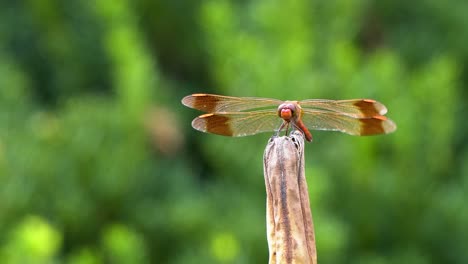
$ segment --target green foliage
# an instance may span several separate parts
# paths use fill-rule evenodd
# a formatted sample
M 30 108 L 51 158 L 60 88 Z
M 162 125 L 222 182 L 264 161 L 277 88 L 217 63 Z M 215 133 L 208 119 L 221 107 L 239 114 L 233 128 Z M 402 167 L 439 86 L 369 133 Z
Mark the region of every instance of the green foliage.
M 391 135 L 374 137 L 352 137 L 336 133 L 314 131 L 314 142 L 306 147 L 307 174 L 320 263 L 467 263 L 468 181 L 467 101 L 468 37 L 467 5 L 452 0 L 444 2 L 426 1 L 239 1 L 217 0 L 179 1 L 113 1 L 81 2 L 50 0 L 40 1 L 30 0 L 21 4 L 14 1 L 0 3 L 0 258 L 3 263 L 61 263 L 84 264 L 115 263 L 266 263 L 268 257 L 265 224 L 265 194 L 262 166 L 262 156 L 269 134 L 243 138 L 229 138 L 199 133 L 190 128 L 190 121 L 197 113 L 180 105 L 181 96 L 196 92 L 211 92 L 228 95 L 269 97 L 287 99 L 327 98 L 331 99 L 374 98 L 385 104 L 399 129 Z
M 0 256 L 5 263 L 45 263 L 50 262 L 59 250 L 61 242 L 61 237 L 59 232 L 49 225 L 42 219 L 30 216 L 26 218 L 11 230 L 14 230 L 9 234 L 8 241 L 2 248 L 0 252 Z

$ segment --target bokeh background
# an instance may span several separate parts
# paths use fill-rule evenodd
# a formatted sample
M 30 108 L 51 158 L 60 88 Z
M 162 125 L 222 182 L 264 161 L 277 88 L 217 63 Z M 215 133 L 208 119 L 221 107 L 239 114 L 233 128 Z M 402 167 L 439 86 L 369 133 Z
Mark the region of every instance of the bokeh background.
M 197 92 L 290 99 L 326 98 L 331 99 L 374 98 L 384 103 L 399 129 L 393 134 L 373 137 L 355 137 L 333 132 L 314 132 L 314 142 L 306 146 L 306 169 L 320 263 L 412 263 L 468 263 L 468 92 L 468 1 L 343 0 L 319 1 L 137 0 L 72 1 L 68 0 L 27 0 L 0 2 L 0 263 L 59 263 L 82 264 L 113 263 L 267 263 L 268 256 L 265 225 L 265 191 L 262 166 L 262 155 L 270 133 L 239 139 L 201 133 L 192 129 L 189 122 L 200 112 L 183 107 L 180 102 L 183 96 Z

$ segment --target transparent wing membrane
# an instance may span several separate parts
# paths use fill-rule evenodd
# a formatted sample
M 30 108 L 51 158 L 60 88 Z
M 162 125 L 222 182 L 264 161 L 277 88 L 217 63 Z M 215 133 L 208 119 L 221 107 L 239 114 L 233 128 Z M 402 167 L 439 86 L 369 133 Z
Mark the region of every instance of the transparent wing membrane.
M 217 134 L 221 135 L 238 137 L 252 135 L 264 132 L 274 132 L 279 128 L 283 120 L 277 116 L 276 111 L 268 111 L 237 112 L 224 112 L 205 114 L 193 119 L 192 126 L 199 131 Z
M 386 114 L 387 110 L 385 106 L 379 102 L 369 99 L 336 100 L 312 99 L 307 100 L 299 101 L 300 107 L 314 110 L 329 111 L 358 118 L 371 117 L 378 115 L 382 115 Z
M 339 113 L 319 111 L 309 110 L 303 110 L 302 120 L 306 127 L 312 130 L 325 130 L 338 131 L 352 135 L 367 135 L 384 134 L 392 132 L 397 128 L 393 121 L 385 117 L 386 116 L 377 115 L 373 117 L 365 118 L 355 118 Z
M 264 98 L 248 97 L 234 97 L 217 95 L 207 94 L 194 94 L 184 97 L 181 102 L 186 106 L 192 108 L 209 113 L 220 112 L 231 112 L 252 110 L 265 108 L 269 107 L 272 108 L 276 108 L 283 102 L 275 99 Z

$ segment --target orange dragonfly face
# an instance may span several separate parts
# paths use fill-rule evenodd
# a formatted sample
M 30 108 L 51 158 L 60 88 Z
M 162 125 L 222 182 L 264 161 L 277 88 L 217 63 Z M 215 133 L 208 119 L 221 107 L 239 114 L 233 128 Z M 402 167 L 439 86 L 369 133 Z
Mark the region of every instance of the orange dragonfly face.
M 274 132 L 278 133 L 282 130 L 291 127 L 302 131 L 308 141 L 312 141 L 312 136 L 309 130 L 321 130 L 338 131 L 352 135 L 364 136 L 390 133 L 396 130 L 396 124 L 385 116 L 387 110 L 384 105 L 374 100 L 368 99 L 335 100 L 313 99 L 298 101 L 283 101 L 275 99 L 248 97 L 236 97 L 208 94 L 193 94 L 183 98 L 182 102 L 185 106 L 206 112 L 193 120 L 192 125 L 196 130 L 220 135 L 238 137 L 252 135 L 264 132 Z

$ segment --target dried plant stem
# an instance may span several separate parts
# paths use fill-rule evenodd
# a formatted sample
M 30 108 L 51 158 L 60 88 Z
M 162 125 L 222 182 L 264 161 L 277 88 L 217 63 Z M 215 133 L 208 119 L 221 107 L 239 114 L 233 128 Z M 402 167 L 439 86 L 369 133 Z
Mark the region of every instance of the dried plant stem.
M 267 196 L 267 232 L 269 251 L 269 264 L 301 263 L 312 264 L 316 264 L 317 260 L 314 231 L 308 193 L 308 189 L 305 177 L 304 160 L 304 137 L 298 130 L 287 137 L 275 137 L 270 140 L 265 150 L 264 157 L 264 173 Z

